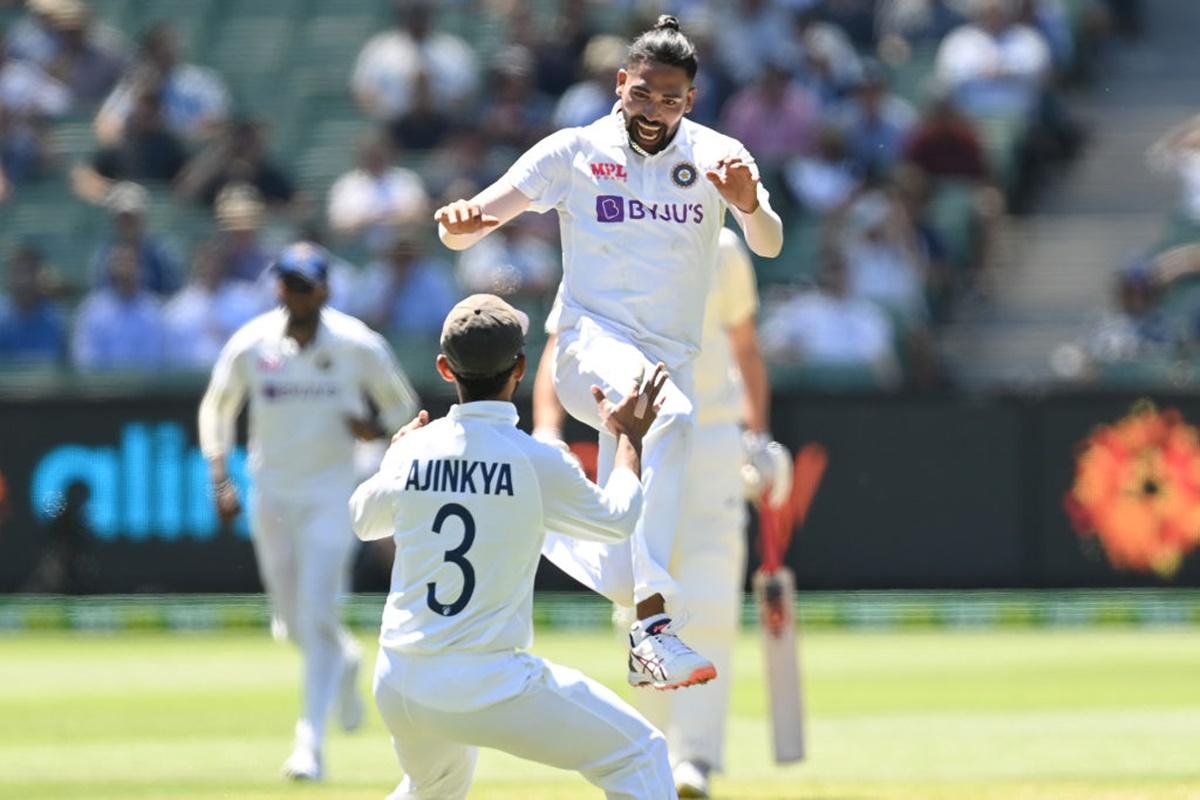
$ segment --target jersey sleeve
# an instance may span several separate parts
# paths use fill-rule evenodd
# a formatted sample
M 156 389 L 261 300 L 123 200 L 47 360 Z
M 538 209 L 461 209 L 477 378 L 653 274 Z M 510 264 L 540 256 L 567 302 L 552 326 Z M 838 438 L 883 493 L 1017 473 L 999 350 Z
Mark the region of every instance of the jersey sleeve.
M 519 158 L 501 179 L 510 184 L 531 201 L 530 209 L 541 214 L 564 202 L 568 192 L 571 164 L 577 135 L 574 129 L 563 129 L 544 138 Z
M 357 487 L 349 502 L 349 510 L 353 529 L 357 537 L 365 542 L 387 538 L 395 534 L 395 513 L 397 497 L 399 490 L 394 477 L 394 471 L 388 467 L 394 460 L 385 457 L 385 462 L 377 473 Z
M 234 428 L 237 416 L 246 397 L 248 385 L 244 373 L 245 355 L 248 351 L 244 337 L 235 335 L 224 346 L 215 365 L 207 388 L 200 405 L 198 419 L 198 436 L 202 453 L 207 458 L 223 457 L 232 450 L 234 443 Z
M 578 539 L 609 543 L 622 541 L 631 536 L 640 514 L 642 502 L 642 490 L 639 478 L 629 469 L 615 468 L 603 489 L 589 481 L 576 461 L 558 448 L 538 443 L 536 454 L 532 456 L 537 467 L 542 497 L 544 522 L 547 529 Z
M 719 257 L 714 297 L 717 301 L 717 311 L 721 328 L 729 328 L 742 322 L 757 313 L 759 305 L 753 264 L 738 235 L 729 229 L 723 229 L 719 241 Z
M 364 351 L 364 383 L 366 391 L 378 408 L 380 417 L 389 432 L 394 432 L 409 421 L 417 411 L 418 397 L 410 382 L 398 365 L 386 341 L 380 335 L 370 332 Z

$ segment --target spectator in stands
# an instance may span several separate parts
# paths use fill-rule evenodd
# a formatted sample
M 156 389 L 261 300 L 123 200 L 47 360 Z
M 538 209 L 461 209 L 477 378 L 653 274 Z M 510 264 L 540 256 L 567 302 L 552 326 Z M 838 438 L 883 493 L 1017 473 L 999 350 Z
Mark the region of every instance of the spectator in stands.
M 1163 313 L 1159 305 L 1165 290 L 1148 258 L 1140 258 L 1117 273 L 1114 281 L 1115 309 L 1104 312 L 1087 333 L 1083 345 L 1084 351 L 1090 362 L 1103 364 L 1147 358 L 1166 358 L 1179 356 L 1183 353 L 1184 332 Z
M 855 199 L 837 221 L 839 232 L 835 235 L 846 261 L 851 294 L 876 302 L 888 311 L 907 331 L 926 327 L 929 316 L 925 295 L 925 282 L 928 270 L 911 224 L 898 201 L 883 189 L 873 188 L 865 191 Z
M 214 207 L 219 196 L 227 187 L 237 184 L 248 184 L 256 190 L 260 199 L 273 209 L 282 209 L 300 200 L 290 177 L 274 162 L 269 158 L 264 126 L 257 120 L 243 119 L 229 124 L 223 132 L 189 162 L 178 182 L 177 192 L 183 198 L 197 200 L 210 207 Z
M 7 361 L 38 362 L 51 362 L 60 360 L 65 355 L 66 331 L 63 310 L 48 296 L 48 272 L 38 251 L 22 246 L 10 257 L 8 269 L 8 295 L 0 297 L 0 359 Z
M 116 181 L 131 181 L 141 183 L 169 183 L 179 175 L 186 161 L 186 150 L 181 140 L 167 129 L 163 116 L 160 96 L 157 91 L 147 89 L 138 95 L 120 141 L 115 145 L 100 149 L 89 164 L 76 166 L 72 171 L 72 180 L 75 190 L 84 200 L 101 205 Z
M 98 140 L 104 144 L 115 144 L 121 137 L 135 98 L 144 86 L 158 86 L 166 128 L 185 141 L 197 141 L 211 137 L 226 119 L 229 103 L 228 90 L 216 72 L 208 68 L 180 62 L 178 37 L 173 27 L 164 21 L 150 26 L 142 35 L 139 61 L 108 96 L 95 117 L 95 130 Z
M 785 67 L 778 63 L 767 63 L 759 79 L 732 96 L 724 109 L 721 130 L 740 141 L 765 165 L 777 164 L 792 156 L 808 152 L 812 147 L 819 121 L 820 105 L 818 98 L 810 91 L 792 80 Z
M 518 218 L 483 240 L 474 247 L 460 252 L 457 263 L 457 275 L 459 286 L 467 293 L 487 293 L 500 295 L 510 299 L 523 298 L 538 300 L 552 295 L 561 277 L 561 258 L 558 249 L 530 229 L 534 223 Z
M 418 335 L 435 336 L 441 329 L 445 316 L 457 301 L 459 294 L 453 284 L 448 266 L 428 256 L 421 241 L 419 229 L 405 227 L 394 230 L 391 241 L 380 257 L 365 267 L 357 288 L 355 302 L 351 304 L 352 313 L 374 328 L 390 336 Z
M 817 96 L 822 106 L 834 105 L 849 90 L 860 82 L 862 75 L 862 63 L 851 41 L 837 25 L 824 21 L 818 7 L 812 4 L 795 12 L 792 17 L 791 36 L 782 62 L 806 86 Z
M 1042 34 L 1029 26 L 1017 23 L 1011 0 L 976 0 L 971 22 L 956 29 L 942 41 L 936 57 L 936 76 L 952 91 L 955 102 L 970 114 L 981 116 L 993 115 L 1028 116 L 1036 112 L 1052 66 L 1050 50 Z
M 396 25 L 393 29 L 379 33 L 368 41 L 358 57 L 351 81 L 354 97 L 364 112 L 383 122 L 395 120 L 410 108 L 414 97 L 414 80 L 422 70 L 428 75 L 433 99 L 440 107 L 459 108 L 475 94 L 479 79 L 479 71 L 474 51 L 459 37 L 432 28 L 433 4 L 427 0 L 395 0 Z
M 415 74 L 412 81 L 413 99 L 407 110 L 393 120 L 387 127 L 393 141 L 399 148 L 426 151 L 440 146 L 458 127 L 454 117 L 438 103 L 432 92 L 428 70 L 420 69 Z
M 16 184 L 32 176 L 49 161 L 48 121 L 66 114 L 70 107 L 71 97 L 68 88 L 48 75 L 33 62 L 23 61 L 10 57 L 3 34 L 0 32 L 0 202 L 6 197 L 5 185 Z
M 737 0 L 733 2 L 716 4 L 714 23 L 712 29 L 716 59 L 722 71 L 736 85 L 743 86 L 753 83 L 771 63 L 776 63 L 790 51 L 790 19 L 787 11 L 779 4 L 766 0 Z
M 124 244 L 111 249 L 109 260 L 109 281 L 106 285 L 89 293 L 82 303 L 77 314 L 71 348 L 73 362 L 79 369 L 98 370 L 112 369 L 141 370 L 160 369 L 164 364 L 165 333 L 161 302 L 158 297 L 140 286 L 137 247 Z
M 560 97 L 554 110 L 552 119 L 554 128 L 578 127 L 587 125 L 610 113 L 614 104 L 613 81 L 617 71 L 625 66 L 628 45 L 623 39 L 610 35 L 597 35 L 590 40 L 583 52 L 584 79 L 568 88 Z
M 103 99 L 117 82 L 125 69 L 126 59 L 123 46 L 115 35 L 104 27 L 95 25 L 90 11 L 82 0 L 39 0 L 34 4 L 38 9 L 38 17 L 49 36 L 32 47 L 38 54 L 33 60 L 49 74 L 59 80 L 68 87 L 75 102 L 80 105 L 91 105 Z M 24 42 L 19 42 L 19 49 L 24 49 Z
M 223 261 L 223 274 L 230 279 L 259 283 L 272 259 L 272 250 L 262 243 L 261 234 L 266 208 L 256 189 L 248 184 L 234 184 L 225 188 L 216 200 L 215 212 Z M 266 281 L 263 286 L 264 296 L 269 296 L 275 281 Z
M 835 112 L 835 118 L 845 134 L 849 157 L 861 174 L 882 176 L 887 174 L 901 157 L 917 118 L 916 112 L 908 102 L 889 92 L 884 71 L 877 63 L 869 62 L 864 68 L 861 80 L 853 92 Z
M 843 256 L 835 248 L 825 252 L 816 290 L 800 292 L 768 312 L 762 326 L 762 345 L 765 358 L 779 364 L 856 367 L 872 371 L 881 385 L 894 386 L 899 379 L 892 325 L 887 314 L 876 304 L 851 292 L 850 281 Z
M 787 161 L 783 168 L 783 179 L 794 201 L 804 209 L 819 216 L 830 213 L 845 204 L 861 185 L 862 177 L 855 164 L 849 157 L 844 134 L 840 127 L 832 124 L 823 124 L 817 132 L 816 145 L 812 154 L 798 156 Z
M 167 360 L 172 368 L 201 370 L 211 367 L 229 336 L 242 325 L 266 308 L 261 293 L 254 286 L 244 281 L 231 280 L 225 275 L 221 246 L 215 242 L 205 242 L 194 251 L 188 284 L 168 301 L 164 309 Z
M 1061 0 L 1017 0 L 1015 18 L 1018 23 L 1037 30 L 1042 36 L 1048 47 L 1055 70 L 1061 75 L 1070 73 L 1075 57 L 1075 44 L 1071 21 Z
M 958 178 L 979 181 L 988 179 L 988 169 L 982 144 L 973 123 L 962 114 L 950 98 L 943 96 L 932 101 L 914 130 L 906 148 L 906 159 L 930 175 L 941 178 Z
M 390 227 L 422 221 L 429 209 L 429 201 L 422 179 L 412 170 L 392 165 L 392 154 L 388 139 L 376 130 L 363 136 L 358 145 L 357 168 L 339 177 L 330 190 L 327 209 L 330 227 L 337 235 L 358 239 L 372 251 L 381 247 Z
M 119 182 L 114 184 L 105 201 L 105 206 L 110 213 L 113 227 L 110 238 L 98 246 L 93 255 L 89 272 L 92 286 L 100 287 L 109 281 L 108 266 L 111 252 L 114 247 L 125 245 L 133 246 L 138 251 L 139 280 L 142 287 L 155 294 L 167 295 L 179 288 L 179 269 L 177 257 L 164 241 L 146 231 L 146 218 L 150 197 L 145 188 L 133 182 Z
M 952 31 L 969 22 L 968 16 L 962 12 L 963 0 L 885 0 L 879 0 L 876 12 L 877 33 L 881 53 L 898 55 L 900 60 L 906 60 L 912 49 L 924 49 L 936 46 Z
M 494 144 L 513 148 L 518 151 L 527 149 L 550 132 L 550 121 L 553 110 L 553 101 L 538 91 L 535 83 L 534 58 L 528 49 L 515 45 L 504 48 L 494 59 L 490 73 L 489 90 L 483 106 L 480 123 Z
M 508 16 L 508 43 L 526 48 L 533 57 L 534 86 L 538 92 L 550 97 L 559 97 L 579 79 L 581 66 L 580 57 L 589 40 L 587 0 L 561 0 L 551 15 L 540 13 L 535 3 L 516 3 Z M 551 24 L 542 25 L 548 15 Z
M 823 21 L 834 25 L 843 31 L 856 50 L 868 53 L 874 49 L 876 42 L 876 10 L 879 3 L 875 0 L 826 0 L 818 4 Z

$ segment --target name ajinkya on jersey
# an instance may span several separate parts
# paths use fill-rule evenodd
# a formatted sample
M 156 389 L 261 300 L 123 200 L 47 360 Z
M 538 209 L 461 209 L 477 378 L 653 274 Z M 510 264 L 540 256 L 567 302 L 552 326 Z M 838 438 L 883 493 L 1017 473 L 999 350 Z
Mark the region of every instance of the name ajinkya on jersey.
M 492 462 L 458 459 L 435 459 L 423 462 L 413 459 L 404 487 L 405 491 L 461 492 L 475 494 L 514 496 L 511 466 L 508 462 Z M 478 475 L 479 483 L 475 483 Z

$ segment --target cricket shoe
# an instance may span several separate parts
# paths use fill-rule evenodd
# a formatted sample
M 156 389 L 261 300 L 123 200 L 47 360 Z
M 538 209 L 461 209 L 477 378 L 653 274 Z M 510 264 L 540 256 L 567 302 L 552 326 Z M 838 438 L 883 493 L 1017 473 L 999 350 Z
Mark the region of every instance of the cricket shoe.
M 282 767 L 284 777 L 297 782 L 316 782 L 323 780 L 323 771 L 321 757 L 318 751 L 311 747 L 301 745 L 297 745 Z
M 709 776 L 711 769 L 706 763 L 699 761 L 683 761 L 676 765 L 673 771 L 673 776 L 679 798 L 709 798 Z
M 717 677 L 717 672 L 713 664 L 679 639 L 672 627 L 671 620 L 664 613 L 634 623 L 631 627 L 629 661 L 629 684 L 635 687 L 648 686 L 661 690 L 672 689 L 705 683 Z
M 344 658 L 337 699 L 337 709 L 339 726 L 346 732 L 354 731 L 362 727 L 365 717 L 365 705 L 358 687 L 358 679 L 362 658 L 361 653 L 356 645 L 344 650 Z

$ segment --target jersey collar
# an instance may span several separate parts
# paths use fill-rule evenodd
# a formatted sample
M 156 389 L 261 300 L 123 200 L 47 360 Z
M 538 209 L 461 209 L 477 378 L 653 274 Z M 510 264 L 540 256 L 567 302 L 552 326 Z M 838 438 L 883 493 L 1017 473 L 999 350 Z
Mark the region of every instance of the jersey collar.
M 478 419 L 498 424 L 505 423 L 516 427 L 519 417 L 515 404 L 505 401 L 473 401 L 471 402 L 452 405 L 449 410 L 448 415 L 451 419 Z

